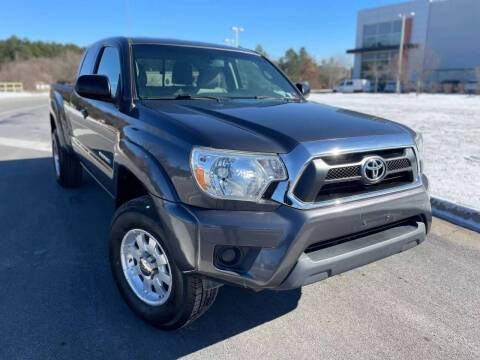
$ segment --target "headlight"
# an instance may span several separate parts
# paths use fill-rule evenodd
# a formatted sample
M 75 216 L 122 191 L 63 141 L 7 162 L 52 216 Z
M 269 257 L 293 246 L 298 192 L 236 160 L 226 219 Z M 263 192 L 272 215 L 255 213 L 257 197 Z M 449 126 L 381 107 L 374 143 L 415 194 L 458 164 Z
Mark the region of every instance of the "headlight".
M 275 181 L 287 180 L 287 174 L 284 165 L 278 156 L 273 155 L 231 152 L 229 151 L 220 151 L 203 148 L 194 148 L 191 155 L 191 169 L 198 186 L 206 193 L 213 197 L 222 199 L 237 200 L 256 201 L 260 199 L 270 184 Z
M 424 166 L 424 152 L 423 137 L 421 133 L 416 133 L 415 140 L 416 145 L 419 158 L 420 170 L 420 172 L 423 172 Z

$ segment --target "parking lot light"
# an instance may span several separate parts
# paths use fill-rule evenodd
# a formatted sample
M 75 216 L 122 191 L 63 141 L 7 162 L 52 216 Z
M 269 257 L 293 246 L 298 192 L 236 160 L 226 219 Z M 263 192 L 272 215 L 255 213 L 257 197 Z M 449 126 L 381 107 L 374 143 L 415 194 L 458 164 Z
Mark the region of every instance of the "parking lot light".
M 402 21 L 401 32 L 401 36 L 400 40 L 398 66 L 397 74 L 396 93 L 400 93 L 401 91 L 401 82 L 403 55 L 404 46 L 405 30 L 405 25 L 407 16 L 410 15 L 412 18 L 415 14 L 415 12 L 411 12 L 408 14 L 398 14 Z
M 244 30 L 244 28 L 242 27 L 238 27 L 234 26 L 231 28 L 235 33 L 235 46 L 238 47 L 239 47 L 239 32 L 243 32 Z

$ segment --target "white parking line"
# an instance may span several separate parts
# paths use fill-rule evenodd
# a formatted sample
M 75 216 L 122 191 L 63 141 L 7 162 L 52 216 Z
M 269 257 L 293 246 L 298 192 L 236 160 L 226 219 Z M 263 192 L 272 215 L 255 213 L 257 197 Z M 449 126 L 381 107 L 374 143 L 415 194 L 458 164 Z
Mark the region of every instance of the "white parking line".
M 43 105 L 39 105 L 30 107 L 22 107 L 5 111 L 4 112 L 0 112 L 0 118 L 5 115 L 7 115 L 18 112 L 22 112 L 39 109 L 40 108 L 46 107 L 48 104 L 41 104 Z
M 38 151 L 47 152 L 51 153 L 51 145 L 49 142 L 45 142 L 25 140 L 9 138 L 0 137 L 0 145 L 12 147 L 25 149 Z

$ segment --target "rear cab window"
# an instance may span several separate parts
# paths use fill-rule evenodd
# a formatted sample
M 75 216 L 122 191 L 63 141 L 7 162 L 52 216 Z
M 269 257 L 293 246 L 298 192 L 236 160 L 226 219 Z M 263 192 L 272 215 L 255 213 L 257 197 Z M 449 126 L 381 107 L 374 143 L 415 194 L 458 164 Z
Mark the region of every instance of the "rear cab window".
M 80 67 L 79 66 L 78 76 L 85 75 L 93 74 L 95 63 L 97 57 L 98 49 L 97 47 L 90 47 L 85 53 L 82 60 Z
M 110 83 L 112 97 L 117 97 L 120 89 L 119 87 L 121 74 L 120 61 L 119 53 L 115 47 L 107 46 L 103 48 L 95 73 L 99 75 L 105 75 L 108 79 Z

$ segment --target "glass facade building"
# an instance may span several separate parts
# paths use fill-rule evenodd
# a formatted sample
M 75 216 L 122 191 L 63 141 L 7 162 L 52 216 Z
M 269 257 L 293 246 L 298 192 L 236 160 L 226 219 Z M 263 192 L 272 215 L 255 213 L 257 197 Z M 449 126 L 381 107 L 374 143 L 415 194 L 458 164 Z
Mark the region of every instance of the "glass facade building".
M 399 21 L 385 22 L 376 24 L 372 24 L 364 25 L 363 34 L 363 47 L 366 48 L 388 46 L 400 45 L 401 29 L 401 20 L 397 20 Z
M 426 86 L 433 84 L 480 82 L 480 45 L 477 28 L 480 11 L 480 0 L 412 0 L 375 8 L 360 10 L 357 17 L 355 47 L 346 53 L 354 54 L 353 78 L 364 78 L 381 83 L 378 90 L 382 90 L 385 83 L 395 81 L 398 73 L 398 59 L 402 26 L 401 16 L 406 16 L 404 47 L 402 66 L 402 83 L 409 86 L 422 83 Z

